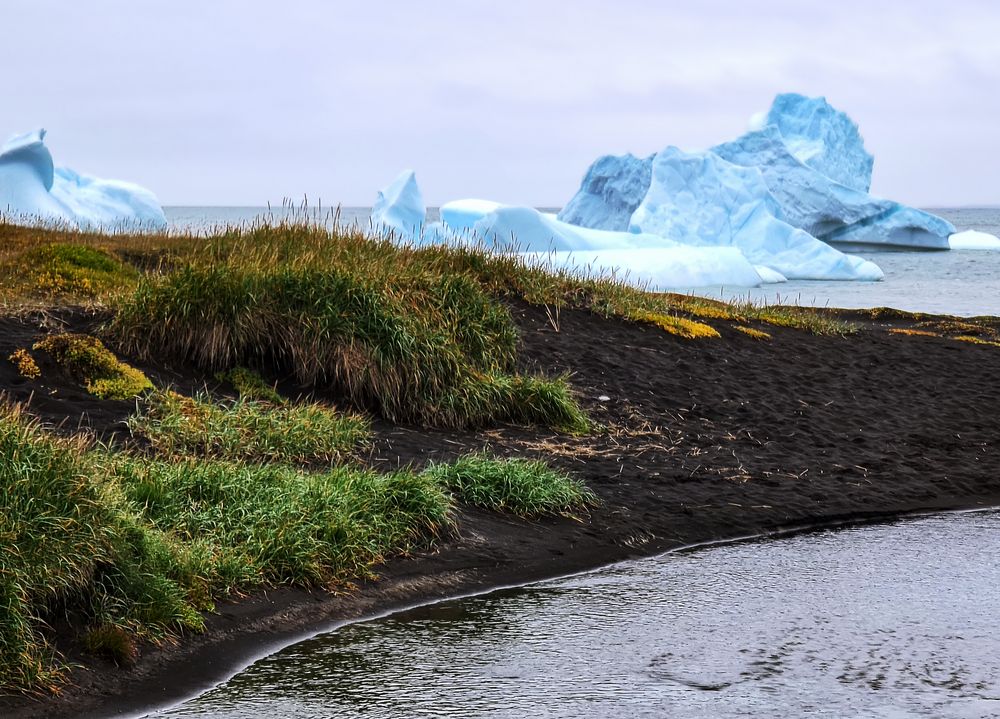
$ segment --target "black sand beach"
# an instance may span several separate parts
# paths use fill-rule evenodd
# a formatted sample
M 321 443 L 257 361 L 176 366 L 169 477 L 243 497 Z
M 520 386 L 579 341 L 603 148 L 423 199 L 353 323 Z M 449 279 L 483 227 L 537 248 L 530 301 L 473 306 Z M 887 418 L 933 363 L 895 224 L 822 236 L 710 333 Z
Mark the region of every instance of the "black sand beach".
M 684 340 L 654 327 L 563 309 L 556 322 L 541 308 L 518 304 L 511 309 L 521 331 L 524 369 L 568 374 L 583 407 L 608 430 L 584 437 L 569 437 L 512 426 L 480 432 L 435 431 L 376 423 L 376 443 L 366 462 L 377 469 L 421 464 L 486 448 L 493 454 L 542 458 L 585 482 L 602 500 L 585 518 L 529 522 L 480 510 L 463 510 L 455 533 L 428 550 L 389 562 L 375 579 L 341 595 L 282 588 L 219 606 L 204 634 L 183 637 L 177 646 L 145 647 L 135 666 L 124 669 L 79 652 L 71 625 L 52 627 L 55 644 L 79 665 L 58 697 L 0 699 L 0 715 L 7 717 L 113 716 L 179 699 L 219 680 L 266 650 L 338 621 L 429 600 L 569 573 L 684 545 L 800 527 L 888 518 L 914 512 L 1000 505 L 1000 351 L 996 347 L 889 331 L 914 326 L 916 318 L 894 313 L 839 312 L 862 329 L 849 337 L 825 337 L 768 325 L 769 342 L 751 338 L 725 322 L 714 322 L 722 339 Z M 135 403 L 99 401 L 45 367 L 42 382 L 23 381 L 9 363 L 0 363 L 0 390 L 64 432 L 84 427 L 109 441 L 130 442 L 123 423 Z M 84 332 L 102 319 L 73 310 L 58 314 L 0 319 L 0 356 L 31 343 L 53 326 Z M 158 383 L 191 390 L 214 381 L 187 368 L 136 363 Z

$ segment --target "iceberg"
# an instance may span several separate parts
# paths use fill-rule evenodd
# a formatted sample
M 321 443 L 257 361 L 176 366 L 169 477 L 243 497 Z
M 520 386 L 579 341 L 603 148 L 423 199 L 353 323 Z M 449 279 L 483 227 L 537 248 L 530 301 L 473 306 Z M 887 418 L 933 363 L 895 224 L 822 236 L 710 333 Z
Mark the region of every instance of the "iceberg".
M 588 169 L 582 181 L 580 189 L 558 215 L 558 219 L 564 222 L 585 227 L 609 230 L 625 230 L 633 213 L 642 201 L 650 185 L 651 170 L 654 156 L 641 159 L 629 154 L 622 156 L 609 155 L 598 158 Z
M 662 291 L 714 286 L 755 287 L 761 284 L 762 278 L 741 252 L 735 247 L 697 247 L 674 246 L 668 247 L 618 249 L 520 253 L 530 264 L 569 272 L 580 276 L 613 278 L 650 291 Z
M 979 231 L 972 230 L 968 230 L 951 235 L 949 239 L 950 246 L 952 250 L 1000 250 L 1000 238 L 991 234 Z
M 50 152 L 44 143 L 46 132 L 42 129 L 13 137 L 0 147 L 0 212 L 22 221 L 52 223 L 78 229 L 165 229 L 167 222 L 161 206 L 152 192 L 132 183 L 98 178 L 55 166 Z
M 652 167 L 650 188 L 630 219 L 629 232 L 665 237 L 679 244 L 694 246 L 731 246 L 739 248 L 751 263 L 772 269 L 789 279 L 862 280 L 875 281 L 883 279 L 883 273 L 874 263 L 845 254 L 784 221 L 781 209 L 757 168 L 732 164 L 712 152 L 686 153 L 675 147 L 669 147 L 656 155 Z
M 420 239 L 426 218 L 426 209 L 421 192 L 416 180 L 415 172 L 411 170 L 403 170 L 390 185 L 379 191 L 370 215 L 370 222 L 374 231 L 388 233 L 401 240 L 416 241 Z
M 792 151 L 776 125 L 768 125 L 761 129 L 749 132 L 736 140 L 715 146 L 710 150 L 727 161 L 744 166 L 758 168 L 788 223 L 828 243 L 859 246 L 868 245 L 887 245 L 933 249 L 947 249 L 947 237 L 954 232 L 954 227 L 944 220 L 928 213 L 875 197 L 834 180 L 802 162 Z
M 824 98 L 810 98 L 796 94 L 777 95 L 768 113 L 753 118 L 751 131 L 733 141 L 714 146 L 710 151 L 734 164 L 758 168 L 782 213 L 781 219 L 827 243 L 844 248 L 889 246 L 947 250 L 954 226 L 937 216 L 868 194 L 873 163 L 855 123 L 846 114 L 833 108 Z M 580 189 L 559 215 L 560 219 L 582 226 L 618 230 L 629 225 L 628 208 L 637 209 L 649 187 L 649 175 L 643 168 L 654 159 L 640 160 L 630 155 L 620 157 L 606 156 L 598 159 L 587 171 Z

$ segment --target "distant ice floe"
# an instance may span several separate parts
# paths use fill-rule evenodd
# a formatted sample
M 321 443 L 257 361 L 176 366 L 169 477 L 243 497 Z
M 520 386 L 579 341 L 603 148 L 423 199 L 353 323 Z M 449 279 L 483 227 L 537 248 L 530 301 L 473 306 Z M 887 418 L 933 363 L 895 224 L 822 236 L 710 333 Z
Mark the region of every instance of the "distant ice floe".
M 873 163 L 855 122 L 824 100 L 791 93 L 777 96 L 768 112 L 755 115 L 747 134 L 703 152 L 688 153 L 672 146 L 647 157 L 604 155 L 589 167 L 576 194 L 557 215 L 480 199 L 456 200 L 441 207 L 441 222 L 423 227 L 423 205 L 412 173 L 398 179 L 381 194 L 372 223 L 393 228 L 401 238 L 418 242 L 481 242 L 498 249 L 521 252 L 534 261 L 543 257 L 558 268 L 576 267 L 628 277 L 659 290 L 712 285 L 751 286 L 794 279 L 876 281 L 885 278 L 877 264 L 844 252 L 855 248 L 954 249 L 999 249 L 1000 240 L 984 233 L 957 232 L 948 221 L 929 213 L 869 194 Z M 410 213 L 407 223 L 391 223 L 379 218 L 398 210 L 385 204 L 390 196 Z
M 973 230 L 969 230 L 951 235 L 949 240 L 951 250 L 1000 250 L 1000 238 L 988 233 Z
M 19 222 L 53 224 L 78 229 L 106 229 L 161 230 L 166 228 L 167 222 L 162 207 L 154 194 L 145 188 L 128 182 L 101 179 L 65 168 L 55 166 L 50 152 L 44 143 L 45 129 L 13 137 L 0 147 L 0 213 Z

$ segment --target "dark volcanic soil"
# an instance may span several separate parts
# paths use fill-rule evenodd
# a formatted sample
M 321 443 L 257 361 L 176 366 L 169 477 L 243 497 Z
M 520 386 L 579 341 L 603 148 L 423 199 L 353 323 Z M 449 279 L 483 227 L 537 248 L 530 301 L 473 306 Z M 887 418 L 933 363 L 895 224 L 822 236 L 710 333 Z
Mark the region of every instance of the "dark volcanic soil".
M 794 527 L 892 516 L 922 510 L 1000 505 L 1000 349 L 939 338 L 889 334 L 889 326 L 907 326 L 909 320 L 865 321 L 861 333 L 848 337 L 817 337 L 795 330 L 767 327 L 773 341 L 755 340 L 718 321 L 722 340 L 682 340 L 657 328 L 563 310 L 557 332 L 542 309 L 519 305 L 512 308 L 523 334 L 523 360 L 527 369 L 569 374 L 585 408 L 608 429 L 593 437 L 571 438 L 510 426 L 474 433 L 376 425 L 377 443 L 368 462 L 382 468 L 446 458 L 484 447 L 497 454 L 539 457 L 570 471 L 594 489 L 604 502 L 584 522 L 564 519 L 531 523 L 470 509 L 462 514 L 457 535 L 431 551 L 389 563 L 379 579 L 341 597 L 284 588 L 219 608 L 206 634 L 183 639 L 180 647 L 149 648 L 134 668 L 123 670 L 74 653 L 72 636 L 60 636 L 57 642 L 83 664 L 62 696 L 47 700 L 0 699 L 0 716 L 106 716 L 176 699 L 226 676 L 254 655 L 336 621 L 425 600 L 561 574 L 687 544 Z M 43 366 L 43 382 L 24 381 L 0 359 L 0 388 L 65 432 L 82 426 L 116 441 L 129 441 L 120 424 L 135 405 L 131 402 L 98 402 Z M 0 358 L 31 343 L 43 332 L 36 318 L 0 320 Z M 158 382 L 189 391 L 212 380 L 185 367 L 143 366 Z M 78 312 L 46 319 L 81 332 L 97 321 Z

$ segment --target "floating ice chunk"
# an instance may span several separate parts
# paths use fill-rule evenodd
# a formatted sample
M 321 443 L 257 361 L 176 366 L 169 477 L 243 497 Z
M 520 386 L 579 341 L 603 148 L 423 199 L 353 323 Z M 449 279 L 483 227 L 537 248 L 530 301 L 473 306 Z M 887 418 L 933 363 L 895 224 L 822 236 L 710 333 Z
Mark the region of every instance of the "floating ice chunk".
M 949 239 L 950 246 L 952 250 L 1000 250 L 1000 238 L 991 234 L 979 231 L 972 230 L 968 230 L 951 235 Z
M 803 163 L 845 186 L 864 192 L 869 191 L 874 159 L 867 151 L 857 125 L 848 115 L 832 107 L 824 97 L 812 98 L 796 93 L 777 94 L 763 124 L 776 126 L 794 156 Z
M 440 211 L 441 220 L 451 229 L 456 231 L 469 230 L 477 221 L 503 206 L 499 203 L 490 200 L 472 199 L 462 199 L 448 202 L 441 206 Z
M 890 208 L 884 214 L 866 219 L 851 225 L 824 234 L 824 240 L 845 249 L 887 246 L 926 249 L 949 249 L 949 236 L 955 232 L 954 226 L 946 220 L 921 210 L 890 202 Z
M 630 231 L 665 237 L 681 244 L 696 246 L 737 246 L 752 263 L 769 267 L 790 279 L 881 280 L 884 274 L 874 263 L 845 254 L 780 219 L 781 211 L 758 169 L 731 164 L 711 152 L 685 153 L 675 147 L 669 147 L 657 155 L 653 162 L 650 188 L 630 220 Z
M 776 126 L 770 125 L 760 130 L 749 132 L 737 139 L 714 147 L 712 151 L 724 159 L 735 164 L 759 169 L 770 191 L 781 208 L 782 219 L 824 241 L 836 244 L 866 246 L 887 245 L 928 249 L 947 249 L 947 237 L 954 232 L 954 227 L 946 221 L 929 213 L 906 207 L 892 201 L 880 199 L 836 181 L 807 165 L 794 155 Z
M 754 265 L 754 268 L 760 277 L 763 284 L 774 284 L 787 282 L 787 278 L 785 276 L 769 267 L 761 265 Z
M 391 232 L 397 239 L 414 241 L 419 239 L 426 219 L 426 209 L 414 172 L 410 170 L 404 170 L 389 186 L 379 191 L 371 212 L 370 221 L 373 229 L 377 232 Z
M 635 249 L 604 249 L 569 252 L 563 251 L 522 253 L 528 261 L 542 266 L 569 271 L 582 276 L 596 276 L 611 277 L 651 291 L 659 291 L 724 285 L 730 287 L 755 287 L 761 284 L 761 277 L 740 251 L 733 247 L 694 247 L 674 246 Z
M 471 228 L 472 234 L 498 249 L 526 252 L 572 251 L 596 249 L 615 249 L 675 246 L 677 242 L 657 236 L 585 228 L 562 222 L 551 215 L 529 207 L 501 206 L 478 221 Z
M 0 212 L 24 222 L 56 223 L 84 229 L 164 229 L 167 223 L 161 206 L 153 193 L 135 184 L 112 180 L 105 180 L 77 173 L 67 168 L 55 168 L 50 152 L 44 143 L 45 129 L 10 138 L 0 149 Z
M 623 156 L 606 155 L 598 158 L 588 169 L 576 194 L 557 216 L 561 221 L 580 226 L 599 229 L 623 231 L 627 229 L 632 214 L 641 202 L 649 187 L 653 155 L 643 159 L 627 154 Z

